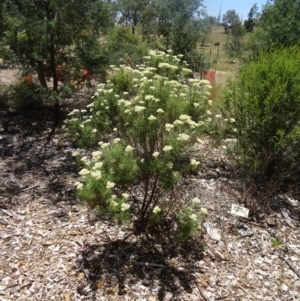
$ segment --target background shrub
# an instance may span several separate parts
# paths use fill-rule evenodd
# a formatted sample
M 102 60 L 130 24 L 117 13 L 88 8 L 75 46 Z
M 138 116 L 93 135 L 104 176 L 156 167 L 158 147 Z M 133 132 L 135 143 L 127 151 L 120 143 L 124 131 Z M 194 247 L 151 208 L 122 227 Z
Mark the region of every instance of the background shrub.
M 116 27 L 111 30 L 110 34 L 107 36 L 108 40 L 107 48 L 108 50 L 108 60 L 110 65 L 115 65 L 119 66 L 121 64 L 126 64 L 126 63 L 131 65 L 138 64 L 142 63 L 143 59 L 143 56 L 147 54 L 149 50 L 147 44 L 148 43 L 143 42 L 141 37 L 137 35 L 138 34 L 133 35 L 129 27 Z
M 8 87 L 4 86 L 1 86 L 0 84 L 0 108 L 6 108 L 8 105 L 8 101 L 10 97 L 9 95 L 9 91 Z
M 17 110 L 29 110 L 37 108 L 43 105 L 43 102 L 47 96 L 46 90 L 43 86 L 39 86 L 34 83 L 30 85 L 22 80 L 18 83 L 10 88 L 12 100 L 14 105 Z
M 300 133 L 299 129 L 300 123 L 300 50 L 296 47 L 285 49 L 279 49 L 273 52 L 264 52 L 259 55 L 256 60 L 248 64 L 243 68 L 235 81 L 231 81 L 224 97 L 224 111 L 225 119 L 224 123 L 227 137 L 237 139 L 235 158 L 246 167 L 248 172 L 261 176 L 276 177 L 284 174 L 292 178 L 299 172 L 299 165 L 300 153 L 299 149 Z

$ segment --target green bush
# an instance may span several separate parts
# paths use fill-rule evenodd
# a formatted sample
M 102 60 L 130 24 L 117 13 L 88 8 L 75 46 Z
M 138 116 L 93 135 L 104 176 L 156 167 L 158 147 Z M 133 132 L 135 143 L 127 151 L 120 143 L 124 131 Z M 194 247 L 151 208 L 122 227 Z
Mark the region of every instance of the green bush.
M 243 68 L 235 81 L 231 81 L 229 88 L 224 98 L 225 120 L 223 124 L 225 129 L 225 137 L 229 138 L 230 144 L 237 139 L 234 155 L 238 162 L 247 167 L 247 172 L 265 177 L 275 177 L 284 175 L 291 175 L 299 171 L 300 147 L 300 50 L 296 47 L 284 49 L 279 49 L 270 53 L 261 53 L 256 60 L 248 64 Z
M 9 95 L 9 91 L 8 87 L 2 86 L 0 86 L 0 108 L 6 108 L 8 105 L 8 101 L 10 97 Z
M 87 202 L 101 214 L 107 214 L 121 222 L 132 218 L 138 234 L 153 229 L 157 234 L 161 224 L 177 222 L 178 238 L 186 239 L 196 234 L 204 215 L 192 200 L 184 201 L 174 192 L 183 174 L 196 171 L 200 167 L 201 153 L 195 152 L 195 148 L 201 142 L 200 137 L 210 124 L 206 111 L 210 86 L 207 80 L 187 79 L 187 75 L 191 73 L 177 56 L 172 56 L 172 50 L 167 53 L 151 51 L 145 58 L 145 63 L 135 69 L 125 66 L 111 68 L 111 75 L 106 84 L 100 84 L 98 91 L 92 97 L 93 101 L 85 110 L 73 110 L 66 125 L 69 133 L 83 146 L 89 147 L 91 142 L 97 140 L 99 145 L 90 157 L 84 157 L 79 160 L 86 166 L 79 172 L 83 181 L 76 183 L 80 199 Z
M 216 58 L 212 58 L 210 53 L 208 56 L 204 51 L 194 50 L 190 52 L 186 58 L 187 61 L 195 72 L 199 72 L 200 74 L 203 72 L 209 71 L 210 69 L 214 69 L 216 66 Z
M 42 106 L 44 100 L 47 94 L 45 88 L 42 87 L 35 84 L 29 85 L 26 82 L 22 81 L 11 87 L 11 94 L 13 103 L 17 110 L 29 110 L 37 108 L 41 106 Z
M 130 27 L 115 27 L 110 33 L 107 38 L 108 59 L 110 65 L 115 65 L 119 66 L 121 64 L 133 65 L 142 63 L 143 59 L 143 56 L 147 54 L 149 50 L 147 43 L 143 42 L 140 36 L 132 34 Z

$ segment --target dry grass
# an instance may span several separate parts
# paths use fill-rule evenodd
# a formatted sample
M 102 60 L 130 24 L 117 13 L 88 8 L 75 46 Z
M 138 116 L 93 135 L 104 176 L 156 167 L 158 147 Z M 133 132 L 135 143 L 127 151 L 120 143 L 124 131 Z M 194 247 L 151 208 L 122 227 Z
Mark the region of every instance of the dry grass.
M 210 43 L 209 43 L 202 48 L 202 49 L 206 55 L 210 56 L 211 61 L 216 59 L 217 63 L 216 66 L 212 69 L 215 69 L 221 71 L 231 72 L 235 72 L 239 69 L 240 65 L 240 63 L 236 58 L 235 63 L 229 63 L 228 61 L 228 57 L 225 52 L 224 46 L 226 42 L 228 36 L 224 32 L 224 28 L 221 26 L 216 26 L 212 28 L 212 31 L 210 37 Z M 213 45 L 219 41 L 220 45 L 221 46 L 215 46 Z M 247 40 L 247 35 L 243 38 Z
M 217 82 L 212 85 L 212 89 L 210 90 L 211 96 L 210 94 L 210 98 L 215 104 L 219 102 L 223 94 L 223 90 L 225 86 L 225 83 L 219 83 Z

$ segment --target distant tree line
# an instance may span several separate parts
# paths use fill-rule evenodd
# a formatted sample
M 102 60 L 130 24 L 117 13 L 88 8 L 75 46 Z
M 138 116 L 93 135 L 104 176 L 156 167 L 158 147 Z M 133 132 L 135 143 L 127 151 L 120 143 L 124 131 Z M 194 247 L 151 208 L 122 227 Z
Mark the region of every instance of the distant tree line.
M 60 73 L 63 68 L 65 82 L 76 79 L 80 80 L 83 76 L 83 70 L 87 70 L 92 74 L 102 74 L 114 57 L 115 61 L 114 50 L 118 50 L 122 59 L 122 51 L 126 53 L 127 47 L 120 47 L 120 43 L 125 39 L 129 41 L 134 39 L 125 34 L 116 35 L 112 28 L 130 27 L 131 34 L 142 39 L 142 42 L 162 50 L 172 49 L 175 54 L 181 54 L 194 66 L 203 66 L 204 57 L 197 49 L 198 45 L 203 45 L 209 41 L 209 37 L 212 26 L 218 23 L 218 19 L 207 15 L 203 0 L 80 0 L 74 6 L 74 0 L 1 0 L 0 5 L 0 56 L 5 62 L 19 64 L 25 73 L 36 72 L 41 86 L 48 90 L 58 107 L 60 91 L 58 81 L 62 78 Z M 221 17 L 225 32 L 228 36 L 226 50 L 231 57 L 240 56 L 245 49 L 242 43 L 242 37 L 246 32 L 253 33 L 245 47 L 251 58 L 262 49 L 269 49 L 280 46 L 284 47 L 298 43 L 300 34 L 300 0 L 275 0 L 267 2 L 259 14 L 257 4 L 253 4 L 243 25 L 240 18 L 234 9 L 228 11 Z M 50 74 L 53 79 L 53 87 L 50 92 L 47 86 L 47 78 Z M 141 57 L 144 52 L 140 49 L 138 53 Z

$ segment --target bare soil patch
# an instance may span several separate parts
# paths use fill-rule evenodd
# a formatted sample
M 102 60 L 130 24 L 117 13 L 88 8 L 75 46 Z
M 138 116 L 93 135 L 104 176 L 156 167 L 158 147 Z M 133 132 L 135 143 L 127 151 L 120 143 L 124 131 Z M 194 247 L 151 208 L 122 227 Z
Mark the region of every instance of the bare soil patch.
M 0 69 L 0 86 L 9 86 L 14 84 L 18 82 L 21 78 L 21 76 L 19 72 L 19 69 L 15 68 L 13 69 Z

